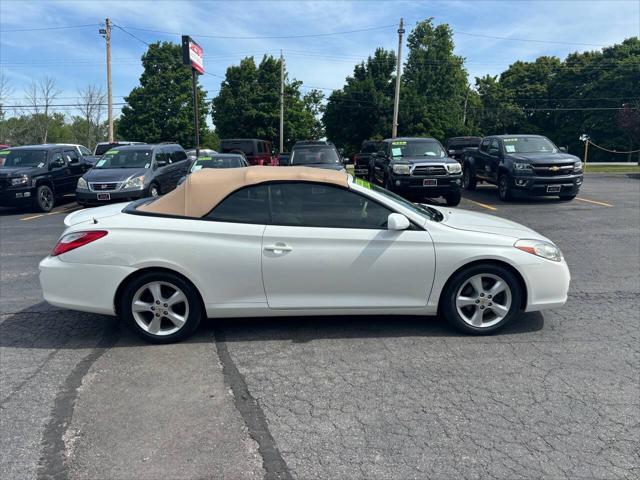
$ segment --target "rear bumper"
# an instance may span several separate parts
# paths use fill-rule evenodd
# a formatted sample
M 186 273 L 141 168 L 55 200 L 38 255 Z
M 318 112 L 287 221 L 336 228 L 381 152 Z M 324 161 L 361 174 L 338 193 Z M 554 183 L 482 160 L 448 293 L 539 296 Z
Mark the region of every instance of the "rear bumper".
M 511 180 L 512 187 L 517 191 L 533 196 L 566 195 L 577 195 L 582 184 L 583 180 L 583 174 L 578 175 L 551 177 L 529 176 L 514 176 Z M 559 192 L 555 190 L 559 187 Z
M 84 205 L 100 205 L 107 204 L 111 202 L 124 202 L 147 197 L 148 195 L 146 188 L 145 190 L 114 191 L 96 192 L 88 190 L 75 190 L 77 204 Z M 98 194 L 108 193 L 110 198 L 107 200 L 98 200 Z
M 35 196 L 35 189 L 30 187 L 28 188 L 13 188 L 0 191 L 0 206 L 9 207 L 23 207 L 31 205 L 32 201 Z
M 64 262 L 58 257 L 52 257 L 48 256 L 39 263 L 40 282 L 45 300 L 52 305 L 63 308 L 87 312 L 109 315 L 115 315 L 114 296 L 119 285 L 129 274 L 135 272 L 134 268 L 129 267 L 106 265 L 93 265 Z

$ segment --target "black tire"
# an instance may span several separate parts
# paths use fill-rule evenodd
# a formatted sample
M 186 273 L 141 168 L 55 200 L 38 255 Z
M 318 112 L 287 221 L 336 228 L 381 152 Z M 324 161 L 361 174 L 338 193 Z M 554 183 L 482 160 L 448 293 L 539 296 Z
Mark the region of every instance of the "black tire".
M 39 185 L 36 190 L 36 195 L 34 201 L 34 206 L 38 211 L 45 212 L 50 212 L 54 208 L 55 204 L 55 196 L 52 189 L 49 185 Z
M 453 275 L 442 293 L 440 300 L 440 311 L 446 320 L 455 328 L 464 333 L 478 335 L 491 334 L 503 328 L 521 313 L 522 293 L 520 283 L 512 272 L 506 268 L 493 264 L 478 264 L 462 270 Z M 510 291 L 510 307 L 504 317 L 495 324 L 491 324 L 491 318 L 486 322 L 482 321 L 486 326 L 474 326 L 469 323 L 460 315 L 456 301 L 459 290 L 466 284 L 468 280 L 478 275 L 484 275 L 498 277 L 507 285 Z M 490 318 L 494 313 L 488 303 L 485 307 L 486 311 L 484 315 Z M 483 305 L 475 306 L 475 304 L 468 307 L 462 307 L 462 313 L 471 314 L 468 309 L 473 308 L 477 309 Z M 487 293 L 483 292 L 485 301 L 489 302 Z M 462 290 L 464 297 L 470 294 Z M 502 302 L 502 297 L 497 296 L 499 302 Z M 493 285 L 487 284 L 487 291 Z M 491 281 L 490 277 L 485 280 Z
M 562 195 L 558 198 L 563 201 L 570 201 L 577 197 L 575 196 L 577 195 Z
M 392 191 L 393 186 L 390 180 L 388 175 L 385 175 L 384 182 L 384 188 L 390 191 Z
M 148 192 L 148 196 L 151 197 L 156 197 L 160 195 L 161 193 L 159 185 L 154 182 L 149 185 Z
M 120 318 L 138 335 L 145 340 L 154 343 L 163 344 L 177 342 L 186 338 L 192 334 L 200 323 L 203 314 L 201 298 L 193 285 L 177 275 L 169 272 L 148 272 L 131 279 L 124 288 L 119 303 L 119 310 Z M 172 291 L 181 290 L 186 300 L 172 306 L 168 303 L 159 303 L 153 301 L 154 297 L 149 290 L 138 293 L 149 285 L 162 282 L 161 295 L 165 301 L 172 295 Z M 139 311 L 137 318 L 133 311 L 134 296 L 142 301 L 157 309 L 153 311 Z M 168 316 L 163 316 L 168 313 L 186 318 L 179 328 Z M 154 318 L 158 317 L 159 330 L 157 334 L 149 331 Z M 140 324 L 146 324 L 146 329 Z M 178 327 L 176 331 L 171 330 Z
M 463 175 L 463 187 L 468 191 L 473 191 L 476 189 L 477 183 L 474 172 L 473 172 L 471 167 L 468 163 L 464 168 Z
M 503 174 L 499 177 L 498 184 L 498 189 L 499 197 L 502 201 L 507 202 L 513 200 L 513 193 L 510 184 L 508 176 Z
M 458 190 L 450 192 L 444 196 L 447 206 L 458 206 L 461 200 L 461 192 Z

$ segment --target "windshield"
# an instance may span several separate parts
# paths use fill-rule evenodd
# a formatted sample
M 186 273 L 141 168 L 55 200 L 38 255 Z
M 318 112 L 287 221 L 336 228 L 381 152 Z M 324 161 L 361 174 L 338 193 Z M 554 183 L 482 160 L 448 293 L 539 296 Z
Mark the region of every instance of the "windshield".
M 3 168 L 30 167 L 36 167 L 41 168 L 45 166 L 47 159 L 47 150 L 4 150 L 0 152 L 0 158 L 4 158 Z
M 237 168 L 246 166 L 244 160 L 239 156 L 232 156 L 228 157 L 220 156 L 200 156 L 194 163 L 191 169 L 192 173 L 198 171 L 204 168 Z
M 426 217 L 431 220 L 439 222 L 443 219 L 443 215 L 437 210 L 427 205 L 413 203 L 398 195 L 390 191 L 380 187 L 360 178 L 355 178 L 353 182 L 362 187 L 366 188 L 392 200 L 392 201 L 413 212 Z
M 340 163 L 340 159 L 335 149 L 330 146 L 309 146 L 307 147 L 295 147 L 291 155 L 290 162 L 291 165 L 325 164 L 333 164 Z
M 404 157 L 415 157 L 444 158 L 447 156 L 438 141 L 432 140 L 395 140 L 391 142 L 391 156 L 395 158 Z
M 545 137 L 511 137 L 503 139 L 504 149 L 506 153 L 555 153 L 559 151 L 554 144 Z
M 148 149 L 129 149 L 125 150 L 111 149 L 99 160 L 96 163 L 94 168 L 99 169 L 132 168 L 151 168 L 152 150 Z

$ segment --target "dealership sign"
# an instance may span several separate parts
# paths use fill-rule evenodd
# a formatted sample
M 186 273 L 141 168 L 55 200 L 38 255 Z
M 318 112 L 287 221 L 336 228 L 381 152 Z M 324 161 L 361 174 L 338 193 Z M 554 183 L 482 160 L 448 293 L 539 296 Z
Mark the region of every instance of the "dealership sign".
M 182 42 L 183 64 L 190 66 L 200 74 L 204 74 L 203 49 L 187 35 L 182 35 Z

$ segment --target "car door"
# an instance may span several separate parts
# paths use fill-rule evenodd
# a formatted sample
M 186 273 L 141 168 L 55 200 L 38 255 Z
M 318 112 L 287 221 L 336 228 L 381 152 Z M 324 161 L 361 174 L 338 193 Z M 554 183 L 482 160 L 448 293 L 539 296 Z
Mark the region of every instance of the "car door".
M 373 175 L 375 180 L 379 181 L 380 183 L 384 182 L 384 178 L 386 166 L 388 162 L 388 145 L 385 141 L 373 157 L 373 164 L 374 170 Z
M 53 186 L 55 195 L 61 195 L 69 192 L 69 184 L 70 170 L 67 162 L 63 156 L 62 150 L 56 149 L 50 153 L 51 156 L 49 162 L 49 173 Z
M 497 181 L 498 175 L 499 167 L 502 157 L 499 140 L 497 138 L 493 138 L 490 144 L 486 162 L 485 165 L 485 175 L 493 181 Z
M 67 162 L 68 167 L 70 173 L 68 177 L 67 191 L 75 191 L 78 179 L 83 175 L 84 169 L 77 151 L 75 148 L 63 149 L 63 156 Z
M 166 147 L 158 147 L 154 153 L 154 161 L 155 167 L 154 176 L 154 180 L 159 186 L 162 193 L 165 193 L 171 190 L 170 172 L 169 169 L 170 165 L 169 156 Z
M 386 229 L 386 220 L 391 211 L 382 205 L 353 191 L 325 184 L 293 182 L 269 184 L 271 219 L 265 230 L 262 247 L 262 274 L 269 307 L 273 309 L 329 309 L 419 307 L 426 305 L 433 279 L 435 264 L 432 241 L 427 231 L 416 229 L 392 231 Z
M 171 147 L 170 159 L 171 161 L 170 169 L 171 167 L 171 187 L 172 189 L 176 187 L 180 179 L 186 175 L 188 170 L 189 164 L 188 158 L 186 153 L 181 147 Z
M 490 144 L 492 139 L 489 137 L 484 138 L 479 147 L 477 154 L 473 155 L 474 161 L 474 168 L 477 176 L 484 177 L 486 176 L 485 171 L 485 166 Z

